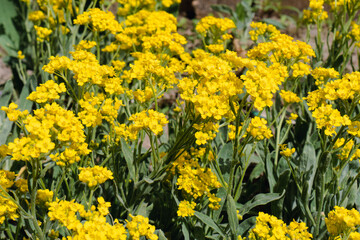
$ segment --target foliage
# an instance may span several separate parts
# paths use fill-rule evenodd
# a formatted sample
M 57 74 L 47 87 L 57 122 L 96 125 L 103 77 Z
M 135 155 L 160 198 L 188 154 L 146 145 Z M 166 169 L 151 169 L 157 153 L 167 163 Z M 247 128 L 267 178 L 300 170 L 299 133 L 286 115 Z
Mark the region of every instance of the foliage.
M 9 50 L 17 75 L 5 85 L 1 96 L 0 155 L 0 238 L 61 239 L 326 239 L 358 239 L 360 221 L 359 200 L 360 74 L 352 61 L 352 54 L 360 45 L 357 16 L 360 5 L 357 0 L 329 1 L 331 13 L 326 13 L 321 0 L 312 0 L 303 17 L 308 27 L 317 26 L 316 45 L 314 49 L 307 43 L 281 33 L 275 26 L 262 22 L 252 22 L 253 16 L 249 1 L 242 1 L 235 11 L 223 6 L 213 7 L 230 15 L 232 19 L 209 16 L 200 19 L 195 29 L 203 45 L 189 53 L 184 50 L 188 40 L 178 33 L 177 20 L 171 12 L 175 12 L 179 2 L 170 0 L 118 1 L 116 14 L 109 11 L 112 1 L 26 1 L 15 3 L 4 1 L 11 9 L 19 8 L 19 16 L 26 16 L 18 32 L 10 20 L 17 14 L 12 10 L 7 12 L 5 35 L 0 41 L 5 47 L 7 38 L 12 39 L 26 37 L 26 41 L 15 41 Z M 247 33 L 253 44 L 244 57 L 238 56 L 228 42 L 240 33 Z M 326 20 L 334 41 L 327 41 L 331 54 L 324 60 L 321 34 Z M 18 94 L 14 90 L 17 80 L 22 84 Z M 171 92 L 176 92 L 177 98 L 169 98 Z

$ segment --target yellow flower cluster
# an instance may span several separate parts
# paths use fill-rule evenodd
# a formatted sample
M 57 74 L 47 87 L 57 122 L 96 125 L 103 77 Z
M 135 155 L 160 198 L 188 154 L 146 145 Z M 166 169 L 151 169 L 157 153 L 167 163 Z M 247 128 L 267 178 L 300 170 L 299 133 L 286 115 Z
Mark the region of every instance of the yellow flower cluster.
M 122 31 L 122 29 L 121 24 L 117 21 L 116 21 L 115 17 L 112 12 L 105 12 L 98 8 L 92 8 L 87 11 L 79 15 L 78 15 L 76 19 L 73 20 L 74 24 L 85 25 L 89 25 L 92 29 L 94 31 L 99 32 L 108 31 L 112 33 L 112 34 L 116 34 L 118 32 Z
M 18 59 L 22 60 L 23 59 L 26 57 L 24 56 L 22 51 L 18 51 L 17 53 L 18 55 Z
M 253 138 L 259 141 L 259 140 L 263 140 L 265 138 L 271 138 L 273 135 L 271 131 L 267 126 L 267 122 L 265 119 L 255 116 L 257 117 L 252 118 L 250 123 L 247 129 L 246 130 Z
M 65 147 L 65 149 L 59 156 L 59 152 L 50 156 L 60 165 L 70 164 L 80 160 L 80 155 L 85 155 L 89 153 L 89 151 L 85 142 L 85 137 L 81 123 L 74 115 L 73 111 L 68 111 L 59 106 L 56 102 L 51 104 L 47 104 L 42 108 L 35 110 L 33 115 L 28 115 L 23 122 L 28 133 L 26 137 L 18 138 L 8 144 L 8 148 L 13 160 L 20 160 L 27 161 L 38 158 L 54 149 L 56 144 L 58 144 Z
M 80 167 L 79 169 L 80 171 L 79 176 L 79 180 L 84 183 L 88 185 L 89 188 L 93 188 L 103 183 L 109 179 L 113 179 L 113 173 L 105 167 L 98 166 L 96 165 L 97 166 L 84 168 Z
M 293 69 L 292 76 L 295 77 L 302 77 L 302 76 L 310 74 L 311 70 L 311 67 L 309 65 L 302 62 L 297 62 L 291 66 L 292 71 Z
M 174 170 L 178 172 L 179 176 L 177 180 L 178 189 L 182 190 L 188 194 L 195 199 L 197 199 L 205 194 L 209 200 L 209 208 L 216 210 L 220 207 L 219 202 L 222 200 L 211 193 L 212 189 L 220 188 L 221 186 L 217 179 L 216 175 L 212 172 L 210 168 L 204 168 L 199 165 L 197 158 L 193 158 L 185 151 L 181 156 L 179 156 L 173 164 Z
M 13 186 L 15 177 L 16 175 L 15 173 L 10 171 L 4 170 L 0 170 L 0 185 L 5 191 L 12 186 Z M 1 189 L 0 191 L 1 193 Z
M 131 0 L 118 0 L 116 1 L 122 5 L 118 8 L 118 15 L 123 16 L 125 16 L 136 13 L 140 10 L 145 10 L 154 11 L 155 9 L 156 4 L 160 2 L 163 7 L 167 8 L 173 5 L 174 4 L 179 3 L 182 1 L 180 0 L 163 0 L 159 1 L 153 0 L 139 0 L 135 1 Z
M 164 127 L 168 122 L 165 115 L 162 113 L 157 112 L 151 109 L 149 110 L 145 110 L 143 111 L 130 116 L 129 121 L 133 121 L 133 125 L 132 123 L 128 128 L 127 126 L 126 132 L 124 137 L 129 138 L 133 140 L 137 139 L 137 135 L 140 130 L 145 130 L 150 131 L 156 135 L 161 135 Z
M 128 215 L 132 218 L 131 221 L 126 220 L 127 223 L 126 226 L 130 235 L 133 240 L 140 240 L 140 237 L 143 236 L 150 240 L 157 240 L 158 236 L 154 233 L 156 227 L 150 224 L 149 223 L 149 219 L 145 217 L 140 215 L 134 216 L 130 214 Z
M 335 11 L 340 11 L 344 9 L 345 6 L 348 9 L 358 9 L 360 2 L 356 0 L 326 0 L 327 3 L 330 4 L 331 8 L 331 10 L 337 12 Z
M 51 191 L 47 189 L 38 189 L 37 192 L 36 199 L 36 203 L 39 204 L 45 204 L 47 206 L 53 199 L 53 191 Z
M 43 70 L 51 74 L 56 73 L 61 75 L 67 69 L 71 70 L 74 74 L 74 78 L 77 82 L 79 86 L 83 86 L 88 83 L 95 84 L 104 89 L 105 92 L 111 94 L 120 94 L 124 93 L 124 89 L 121 85 L 122 81 L 118 76 L 117 78 L 114 67 L 109 66 L 105 65 L 100 65 L 97 60 L 95 55 L 85 50 L 79 50 L 71 53 L 74 60 L 70 60 L 69 58 L 63 56 L 61 57 L 50 57 L 50 62 L 42 68 Z
M 52 80 L 48 80 L 48 81 L 43 84 L 42 85 L 41 83 L 39 87 L 36 87 L 36 91 L 32 92 L 27 98 L 27 99 L 41 104 L 42 103 L 52 102 L 53 100 L 58 99 L 60 98 L 59 94 L 67 91 L 64 83 L 57 84 Z
M 6 112 L 7 116 L 8 117 L 10 121 L 17 121 L 19 119 L 23 119 L 30 113 L 26 110 L 22 112 L 20 110 L 16 110 L 17 107 L 18 109 L 18 105 L 12 102 L 13 103 L 10 103 L 8 107 L 3 106 L 2 105 L 1 110 Z
M 247 56 L 252 59 L 263 60 L 261 61 L 269 60 L 274 63 L 281 63 L 285 65 L 291 65 L 298 62 L 302 61 L 307 64 L 310 60 L 310 58 L 315 56 L 315 52 L 310 45 L 304 42 L 300 41 L 293 41 L 293 38 L 285 34 L 273 34 L 269 39 L 270 41 L 260 43 L 252 49 L 248 51 Z M 302 64 L 301 68 L 306 70 L 303 72 L 306 72 L 308 67 L 303 66 Z
M 105 202 L 103 198 L 99 196 L 97 209 L 95 206 L 91 206 L 90 210 L 86 211 L 83 205 L 82 205 L 73 201 L 57 200 L 49 204 L 49 210 L 48 215 L 51 221 L 58 221 L 69 230 L 71 231 L 72 235 L 67 237 L 67 239 L 78 240 L 85 239 L 89 239 L 93 240 L 97 239 L 122 240 L 126 240 L 127 238 L 126 228 L 115 219 L 114 224 L 110 224 L 106 222 L 106 216 L 109 212 L 108 209 L 111 205 L 110 202 Z M 81 221 L 78 219 L 78 215 L 86 220 Z
M 5 219 L 9 219 L 14 220 L 19 217 L 19 214 L 17 212 L 18 206 L 11 200 L 4 197 L 0 196 L 0 224 L 3 224 L 5 220 Z
M 3 192 L 0 188 L 0 225 L 4 223 L 5 219 L 9 219 L 14 220 L 20 216 L 17 213 L 18 206 L 10 199 L 7 198 L 3 196 Z M 14 184 L 15 174 L 14 172 L 4 170 L 0 170 L 0 186 L 6 191 Z
M 318 21 L 322 21 L 328 18 L 328 14 L 325 10 L 324 12 L 324 0 L 310 0 L 309 4 L 309 8 L 311 9 L 307 9 L 303 10 L 303 21 L 309 23 L 313 23 Z
M 204 37 L 209 36 L 214 36 L 218 39 L 220 39 L 220 36 L 226 32 L 228 30 L 232 29 L 236 27 L 234 23 L 231 19 L 225 18 L 218 18 L 211 16 L 207 16 L 202 18 L 196 26 L 196 31 Z M 226 34 L 225 37 L 227 37 Z
M 142 52 L 137 52 L 132 54 L 136 59 L 129 70 L 124 71 L 123 79 L 127 80 L 127 82 L 131 82 L 135 79 L 143 81 L 145 84 L 145 86 L 148 86 L 152 89 L 154 89 L 154 94 L 166 88 L 172 88 L 179 81 L 174 74 L 183 70 L 183 65 L 180 61 L 175 58 L 167 59 L 170 60 L 164 63 L 158 58 L 161 56 L 158 56 L 150 52 L 140 53 Z M 166 58 L 167 55 L 163 54 L 161 57 Z
M 339 73 L 333 68 L 327 68 L 317 67 L 311 71 L 311 74 L 316 81 L 315 84 L 319 86 L 320 85 L 326 84 L 330 79 L 334 79 L 339 77 Z
M 260 22 L 252 22 L 250 25 L 250 27 L 254 30 L 249 31 L 249 35 L 250 35 L 252 41 L 257 41 L 259 36 L 268 37 L 270 37 L 275 36 L 280 34 L 280 31 L 276 29 L 276 27 L 270 24 L 268 24 Z
M 99 94 L 96 96 L 92 93 L 87 92 L 84 95 L 83 99 L 79 100 L 80 105 L 82 110 L 78 114 L 79 118 L 85 126 L 89 127 L 93 127 L 101 125 L 103 118 L 111 124 L 114 124 L 114 120 L 117 118 L 120 107 L 123 106 L 122 101 L 116 98 L 113 100 L 110 98 L 105 98 L 105 94 Z
M 139 9 L 146 10 L 154 10 L 155 8 L 156 3 L 155 0 L 140 0 L 136 1 L 130 0 L 117 0 L 118 3 L 122 5 L 118 8 L 118 15 L 123 16 L 125 16 L 136 13 Z
M 171 34 L 177 32 L 177 20 L 173 15 L 163 11 L 152 11 L 142 10 L 137 13 L 129 16 L 125 19 L 125 26 L 122 32 L 118 33 L 116 36 L 117 43 L 120 45 L 120 49 L 126 50 L 135 48 L 139 46 L 144 42 L 142 39 L 147 36 L 152 36 L 157 40 L 161 40 L 156 37 L 159 34 L 166 36 L 166 39 L 162 39 L 163 42 L 170 46 L 169 41 L 175 39 L 178 43 L 183 42 L 183 39 L 176 34 L 175 35 Z M 179 45 L 177 44 L 171 44 L 177 49 Z M 157 45 L 157 43 L 151 43 L 153 44 Z
M 334 210 L 330 211 L 328 215 L 325 219 L 325 221 L 327 228 L 328 232 L 333 236 L 338 236 L 340 237 L 349 235 L 349 233 L 354 232 L 356 232 L 356 230 L 360 225 L 360 213 L 355 209 L 353 209 L 349 210 L 343 207 L 336 206 L 335 205 Z M 341 239 L 343 238 L 338 238 Z
M 288 158 L 292 156 L 291 155 L 295 152 L 295 148 L 290 149 L 289 147 L 288 149 L 286 144 L 282 144 L 280 147 L 280 149 L 283 151 L 280 151 L 280 154 L 283 156 Z
M 317 128 L 321 129 L 324 128 L 325 130 L 325 134 L 329 136 L 336 134 L 336 128 L 342 126 L 350 125 L 352 123 L 347 115 L 342 116 L 340 112 L 336 109 L 333 108 L 332 105 L 322 105 L 314 110 L 312 114 L 315 119 L 317 126 Z
M 233 140 L 235 139 L 236 131 L 236 126 L 232 125 L 228 125 L 229 132 L 228 135 L 229 140 Z M 239 134 L 242 128 L 242 126 L 239 126 L 238 129 L 238 134 Z
M 312 235 L 307 230 L 306 224 L 302 222 L 300 223 L 295 221 L 291 222 L 288 226 L 281 220 L 275 217 L 262 212 L 261 211 L 256 219 L 256 224 L 254 228 L 250 230 L 248 240 L 259 240 L 274 239 L 303 240 L 307 240 L 312 239 Z
M 328 135 L 332 135 L 336 133 L 335 130 L 337 127 L 344 126 L 350 126 L 349 131 L 350 129 L 351 134 L 356 135 L 357 133 L 358 124 L 356 122 L 352 123 L 349 118 L 346 114 L 342 115 L 340 113 L 337 109 L 333 109 L 331 104 L 326 103 L 326 101 L 337 101 L 335 100 L 351 101 L 359 96 L 360 92 L 360 72 L 354 72 L 349 74 L 345 74 L 342 79 L 338 79 L 333 81 L 330 81 L 323 85 L 317 90 L 310 92 L 306 98 L 309 109 L 313 111 L 313 115 L 319 128 L 325 127 L 325 133 Z M 331 76 L 336 76 L 337 72 L 333 72 L 335 74 Z
M 348 126 L 348 130 L 347 132 L 352 135 L 358 137 L 360 137 L 360 122 L 358 121 L 352 121 L 351 125 Z
M 26 179 L 20 178 L 15 181 L 15 185 L 18 189 L 20 192 L 25 193 L 29 191 L 28 186 L 28 180 Z
M 234 101 L 238 99 L 237 95 L 243 93 L 243 82 L 237 78 L 233 70 L 234 65 L 239 68 L 249 65 L 249 61 L 243 61 L 243 59 L 236 56 L 236 53 L 228 52 L 219 56 L 214 55 L 199 49 L 193 52 L 194 58 L 186 60 L 188 65 L 185 70 L 191 77 L 185 77 L 179 81 L 178 87 L 181 94 L 181 98 L 188 102 L 192 103 L 197 113 L 200 114 L 202 119 L 211 119 L 217 122 L 223 118 L 232 118 L 233 115 L 229 104 L 229 100 Z
M 294 93 L 290 91 L 281 90 L 280 94 L 281 98 L 283 98 L 284 101 L 289 104 L 293 103 L 297 103 L 301 102 L 301 99 Z
M 52 32 L 52 30 L 50 29 L 38 26 L 35 25 L 34 27 L 36 31 L 37 37 L 37 41 L 42 42 L 46 40 L 48 40 L 48 38 Z
M 82 50 L 87 50 L 92 48 L 96 46 L 98 44 L 94 41 L 82 40 L 76 45 L 74 45 L 74 49 L 77 51 Z
M 259 110 L 261 110 L 266 107 L 271 107 L 273 104 L 272 98 L 274 93 L 279 90 L 279 86 L 285 79 L 288 75 L 287 68 L 281 64 L 275 63 L 268 68 L 264 62 L 258 62 L 256 66 L 253 70 L 247 70 L 246 74 L 241 76 L 241 79 L 244 80 L 244 85 L 248 93 L 251 97 L 254 102 L 254 107 Z
M 352 22 L 351 25 L 352 29 L 351 30 L 348 34 L 349 37 L 352 38 L 355 43 L 356 46 L 359 47 L 360 47 L 360 25 L 359 25 L 354 22 Z
M 186 200 L 184 200 L 179 203 L 177 214 L 180 217 L 184 217 L 193 216 L 195 211 L 194 210 L 196 203 L 192 201 L 190 202 Z
M 344 138 L 338 138 L 334 145 L 334 149 L 338 149 L 339 151 L 339 153 L 337 155 L 338 158 L 343 161 L 348 160 L 353 161 L 351 160 L 358 159 L 360 156 L 360 149 L 356 149 L 354 153 L 350 156 L 354 146 L 354 141 L 352 140 L 348 140 L 346 143 Z
M 28 18 L 30 21 L 35 22 L 35 23 L 43 20 L 47 18 L 46 17 L 44 13 L 42 12 L 44 11 L 37 10 L 39 11 L 34 11 L 29 13 Z

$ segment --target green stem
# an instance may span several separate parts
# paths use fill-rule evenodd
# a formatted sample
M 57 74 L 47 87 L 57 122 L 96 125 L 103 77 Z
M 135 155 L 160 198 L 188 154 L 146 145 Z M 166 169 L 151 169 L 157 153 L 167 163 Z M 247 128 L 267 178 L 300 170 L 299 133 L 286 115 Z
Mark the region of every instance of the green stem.
M 33 160 L 33 169 L 34 173 L 32 179 L 31 199 L 31 207 L 30 207 L 33 223 L 34 226 L 36 230 L 37 236 L 38 236 L 40 240 L 45 240 L 45 237 L 41 229 L 38 224 L 36 213 L 36 202 L 37 188 L 38 170 L 38 166 L 39 162 L 37 160 Z
M 321 222 L 321 215 L 324 202 L 325 183 L 324 174 L 322 174 L 321 179 L 321 183 L 320 181 L 321 186 L 320 195 L 320 203 L 317 210 L 317 215 L 315 221 L 316 219 L 315 232 L 314 236 L 315 238 L 319 235 L 319 231 Z
M 14 240 L 14 238 L 10 230 L 8 222 L 8 219 L 6 219 L 5 222 L 5 230 L 8 236 L 11 240 Z
M 250 161 L 250 158 L 254 152 L 256 148 L 257 143 L 254 143 L 251 151 L 249 155 L 248 155 L 246 160 L 244 169 L 243 169 L 240 181 L 237 186 L 234 197 L 235 202 L 239 199 L 242 191 L 242 185 L 244 177 Z
M 278 125 L 277 123 L 276 130 L 276 136 L 275 153 L 275 157 L 274 164 L 275 170 L 277 167 L 279 154 L 279 150 L 280 138 L 281 128 L 283 121 L 285 117 L 286 112 L 282 112 L 284 113 L 282 114 L 280 120 Z

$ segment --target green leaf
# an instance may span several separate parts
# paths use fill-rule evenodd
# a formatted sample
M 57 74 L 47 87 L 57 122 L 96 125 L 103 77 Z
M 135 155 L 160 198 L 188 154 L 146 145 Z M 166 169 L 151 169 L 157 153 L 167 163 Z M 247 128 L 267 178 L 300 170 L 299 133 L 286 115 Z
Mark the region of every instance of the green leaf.
M 290 173 L 291 173 L 289 169 L 283 171 L 279 177 L 278 181 L 277 182 L 274 187 L 274 192 L 281 192 L 285 191 L 288 185 L 290 177 Z M 281 217 L 283 210 L 284 198 L 281 199 L 271 204 L 272 210 L 272 214 L 277 217 L 282 218 L 282 215 Z
M 0 25 L 4 30 L 4 34 L 0 35 L 0 45 L 6 50 L 8 54 L 13 56 L 17 52 L 13 49 L 17 49 L 19 45 L 19 41 L 20 37 L 18 32 L 16 28 L 13 23 L 13 19 L 16 15 L 17 17 L 16 6 L 14 5 L 14 1 L 6 0 L 2 0 L 1 2 L 0 15 Z
M 270 156 L 270 154 L 269 153 L 266 157 L 266 171 L 269 185 L 270 189 L 270 192 L 273 192 L 273 188 L 276 183 L 276 182 L 273 171 L 274 165 Z
M 317 161 L 315 149 L 313 144 L 309 142 L 306 142 L 301 155 L 300 156 L 300 162 L 299 167 L 300 173 L 306 172 L 315 167 L 314 165 L 315 165 Z
M 19 107 L 22 111 L 27 110 L 30 112 L 32 110 L 33 102 L 29 100 L 26 99 L 29 95 L 31 91 L 30 86 L 30 81 L 27 81 L 25 85 L 23 86 L 19 99 Z
M 135 168 L 134 164 L 133 155 L 131 149 L 125 140 L 122 137 L 121 142 L 121 146 L 122 152 L 126 161 L 128 168 L 130 176 L 132 180 L 135 180 Z
M 239 235 L 243 236 L 246 232 L 250 230 L 250 228 L 254 226 L 256 222 L 256 218 L 258 217 L 255 216 L 251 216 L 253 217 L 248 218 L 240 223 L 239 228 Z
M 182 232 L 185 240 L 190 240 L 190 235 L 186 225 L 185 224 L 184 222 L 182 225 Z
M 225 234 L 224 233 L 220 228 L 213 220 L 213 219 L 208 216 L 204 214 L 199 212 L 195 212 L 195 216 L 201 221 L 205 224 L 210 227 L 223 237 L 225 238 Z
M 286 27 L 285 25 L 278 21 L 273 19 L 267 18 L 266 18 L 262 20 L 264 22 L 268 24 L 269 24 L 273 25 L 279 29 L 285 29 Z
M 251 182 L 255 179 L 256 179 L 261 176 L 261 174 L 265 171 L 265 167 L 263 163 L 264 162 L 261 162 L 257 164 L 256 165 L 252 171 L 249 178 L 250 182 Z
M 272 193 L 260 194 L 256 195 L 253 199 L 249 201 L 244 205 L 242 207 L 240 210 L 239 214 L 243 216 L 249 212 L 251 210 L 256 207 L 261 205 L 265 205 L 270 202 L 277 200 L 281 198 L 285 195 L 285 191 L 284 190 L 282 194 L 276 193 Z
M 233 198 L 229 193 L 227 196 L 227 202 L 226 202 L 228 218 L 229 222 L 230 228 L 231 231 L 233 236 L 236 236 L 237 231 L 238 221 L 235 202 Z
M 205 232 L 204 234 L 205 229 L 199 226 L 196 226 L 195 229 L 193 229 L 194 238 L 197 239 L 201 240 L 205 240 Z
M 3 91 L 1 92 L 0 99 L 0 106 L 8 106 L 9 104 L 9 102 L 12 96 L 13 90 L 13 82 L 11 81 L 7 81 L 5 84 Z M 6 115 L 4 111 L 0 111 L 0 120 L 1 120 L 5 119 L 5 115 Z
M 0 125 L 0 145 L 6 144 L 6 142 L 10 133 L 12 129 L 13 122 L 7 118 L 1 122 Z
M 166 236 L 165 235 L 162 230 L 159 229 L 154 232 L 158 235 L 159 239 L 160 240 L 167 240 Z
M 233 154 L 233 144 L 230 142 L 228 143 L 222 147 L 218 154 L 218 158 L 217 160 L 221 159 L 226 160 L 231 159 Z
M 214 4 L 216 5 L 211 5 L 211 8 L 215 11 L 227 14 L 231 16 L 232 16 L 234 11 L 228 6 L 223 4 Z

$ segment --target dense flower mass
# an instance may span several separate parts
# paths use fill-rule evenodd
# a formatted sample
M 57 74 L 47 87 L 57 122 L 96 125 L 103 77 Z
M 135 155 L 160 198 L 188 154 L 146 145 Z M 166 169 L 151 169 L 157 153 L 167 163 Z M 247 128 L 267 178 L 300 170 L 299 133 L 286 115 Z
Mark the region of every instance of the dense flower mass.
M 64 83 L 57 84 L 52 80 L 50 80 L 36 88 L 36 91 L 32 92 L 27 98 L 29 100 L 39 103 L 43 103 L 50 102 L 61 97 L 58 94 L 66 92 L 66 88 Z
M 184 217 L 193 216 L 195 211 L 194 210 L 196 203 L 194 202 L 190 202 L 186 200 L 182 201 L 179 204 L 177 213 L 179 217 Z
M 73 201 L 57 200 L 49 204 L 49 216 L 51 221 L 58 221 L 69 230 L 72 232 L 72 236 L 70 236 L 66 239 L 80 240 L 81 239 L 93 239 L 126 240 L 127 238 L 126 228 L 115 219 L 114 224 L 107 223 L 105 216 L 109 213 L 108 208 L 112 205 L 108 202 L 105 202 L 103 198 L 98 197 L 98 207 L 92 206 L 90 210 L 85 210 L 84 206 Z M 78 215 L 85 220 L 86 221 L 80 221 Z
M 90 1 L 68 0 L 5 1 L 9 19 L 25 19 L 16 25 L 6 24 L 1 34 L 13 71 L 13 79 L 0 88 L 0 238 L 101 240 L 215 239 L 259 240 L 298 239 L 360 240 L 360 220 L 358 192 L 359 187 L 360 131 L 360 72 L 356 60 L 360 59 L 360 0 L 310 0 L 302 16 L 307 32 L 306 42 L 294 39 L 275 26 L 287 25 L 287 17 L 275 21 L 272 15 L 279 5 L 267 6 L 267 1 L 240 1 L 234 9 L 221 5 L 212 6 L 215 15 L 189 21 L 179 12 L 180 0 L 111 0 Z M 315 45 L 309 44 L 315 35 Z M 12 11 L 11 6 L 17 7 L 19 11 Z M 270 14 L 269 19 L 258 18 Z M 229 18 L 217 17 L 224 13 Z M 350 211 L 342 206 L 353 207 Z M 258 212 L 265 208 L 268 213 Z
M 306 224 L 302 222 L 300 223 L 293 221 L 287 226 L 282 220 L 278 219 L 274 216 L 262 212 L 261 211 L 256 219 L 256 224 L 254 228 L 250 230 L 249 238 L 250 240 L 267 239 L 287 239 L 291 240 L 300 239 L 307 240 L 312 239 L 312 235 L 307 230 Z
M 360 225 L 360 213 L 355 209 L 353 209 L 349 210 L 343 207 L 335 206 L 334 210 L 331 211 L 325 219 L 326 225 L 328 230 L 331 235 L 336 236 L 345 236 L 349 235 L 351 232 L 356 232 L 356 230 Z
M 257 140 L 262 140 L 265 138 L 269 138 L 273 136 L 273 135 L 270 129 L 266 126 L 267 122 L 265 119 L 257 117 L 256 117 L 252 119 L 246 131 L 254 138 Z
M 105 181 L 109 179 L 113 179 L 113 173 L 105 167 L 97 166 L 92 167 L 94 168 L 79 168 L 80 172 L 79 176 L 79 180 L 85 183 L 91 188 L 95 187 L 100 184 L 104 183 Z

